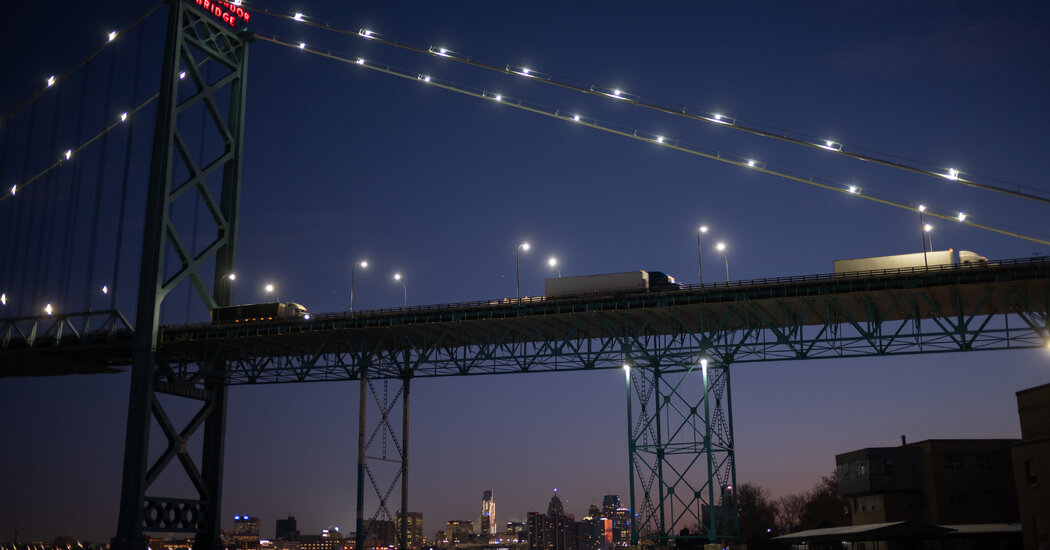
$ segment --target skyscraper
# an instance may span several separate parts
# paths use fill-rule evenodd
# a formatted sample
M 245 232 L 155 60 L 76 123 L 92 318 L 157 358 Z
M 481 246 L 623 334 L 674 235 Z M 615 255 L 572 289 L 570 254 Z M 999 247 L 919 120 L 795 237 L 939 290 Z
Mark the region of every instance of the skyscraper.
M 492 490 L 483 490 L 482 511 L 479 523 L 480 527 L 480 533 L 483 535 L 493 535 L 497 534 L 496 526 L 495 507 Z
M 260 518 L 252 516 L 243 515 L 236 515 L 234 518 L 234 540 L 238 548 L 242 550 L 247 550 L 259 548 Z
M 277 519 L 275 526 L 275 540 L 287 540 L 292 541 L 297 540 L 298 534 L 296 519 L 292 516 L 290 516 L 286 519 Z

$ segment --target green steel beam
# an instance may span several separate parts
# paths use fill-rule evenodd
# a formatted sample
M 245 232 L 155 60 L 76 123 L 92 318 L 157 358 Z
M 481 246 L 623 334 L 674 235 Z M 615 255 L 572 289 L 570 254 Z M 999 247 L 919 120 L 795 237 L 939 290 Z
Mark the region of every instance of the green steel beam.
M 236 223 L 239 200 L 247 58 L 249 35 L 245 30 L 231 30 L 229 25 L 186 0 L 171 0 L 148 188 L 135 330 L 129 335 L 132 373 L 118 531 L 112 542 L 113 550 L 147 550 L 146 532 L 180 532 L 194 535 L 195 550 L 220 550 L 223 546 L 220 536 L 220 512 L 227 391 L 225 358 L 212 352 L 198 364 L 198 376 L 185 379 L 157 357 L 159 321 L 165 296 L 180 285 L 191 284 L 207 309 L 230 304 L 230 287 L 224 276 L 232 271 L 236 239 Z M 178 199 L 189 195 L 201 200 L 216 225 L 215 239 L 196 253 L 186 246 L 180 230 L 184 228 L 171 212 Z M 147 495 L 152 483 L 176 458 L 198 497 L 193 499 Z M 196 109 L 216 126 L 220 144 L 208 152 L 203 142 L 194 147 L 180 132 L 180 121 Z M 159 397 L 160 393 L 199 402 L 199 412 L 180 430 L 173 424 Z M 150 466 L 148 447 L 150 428 L 155 421 L 167 441 L 167 447 Z M 192 457 L 185 442 L 203 428 L 203 450 L 200 457 Z M 209 176 L 222 174 L 218 202 L 209 186 Z M 85 337 L 69 344 L 74 347 L 93 347 L 96 341 Z M 228 89 L 229 104 L 217 104 L 216 93 Z M 165 268 L 166 251 L 172 252 L 179 264 Z M 214 262 L 214 273 L 204 273 L 207 262 Z M 183 181 L 175 181 L 180 173 L 188 174 Z M 190 152 L 200 149 L 201 158 Z

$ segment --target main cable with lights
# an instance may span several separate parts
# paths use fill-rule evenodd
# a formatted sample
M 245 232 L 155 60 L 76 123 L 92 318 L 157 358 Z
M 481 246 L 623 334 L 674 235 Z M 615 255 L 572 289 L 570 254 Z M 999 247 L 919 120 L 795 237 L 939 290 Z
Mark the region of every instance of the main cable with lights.
M 845 144 L 833 140 L 819 139 L 801 132 L 778 129 L 778 132 L 764 129 L 752 124 L 741 124 L 746 120 L 690 108 L 680 104 L 673 106 L 668 102 L 593 84 L 586 85 L 529 68 L 490 60 L 440 47 L 415 45 L 366 29 L 352 30 L 314 22 L 301 13 L 290 15 L 274 12 L 262 7 L 259 12 L 273 17 L 302 23 L 312 27 L 350 36 L 354 36 L 412 52 L 433 55 L 474 67 L 505 74 L 513 74 L 580 93 L 624 101 L 637 106 L 675 116 L 709 124 L 725 126 L 746 133 L 810 148 L 826 150 L 847 157 L 925 176 L 948 180 L 982 190 L 992 191 L 1024 199 L 1050 204 L 1050 198 L 1021 191 L 1025 188 L 1050 195 L 1050 191 L 1028 186 L 1021 186 L 993 178 L 986 179 L 1015 186 L 1015 190 L 984 183 L 972 179 L 976 174 L 968 173 L 949 167 L 940 172 L 920 167 L 919 163 L 930 167 L 934 164 L 860 147 L 847 148 Z
M 313 49 L 301 42 L 296 43 L 284 41 L 274 36 L 255 35 L 257 39 L 267 42 L 409 80 L 413 80 L 453 92 L 503 104 L 521 110 L 593 128 L 602 131 L 645 142 L 724 163 L 747 168 L 778 177 L 918 213 L 918 207 L 909 202 L 877 194 L 863 192 L 856 185 L 846 185 L 813 175 L 794 173 L 751 159 L 735 156 L 635 129 L 619 126 L 596 119 L 584 117 L 578 114 L 530 103 L 494 92 L 440 79 L 430 75 L 370 62 L 360 57 L 348 57 L 335 53 L 331 50 L 323 51 Z M 1019 230 L 977 223 L 968 214 L 937 212 L 924 207 L 924 215 L 960 223 L 972 227 L 1050 246 L 1050 237 L 1038 236 L 1023 233 Z

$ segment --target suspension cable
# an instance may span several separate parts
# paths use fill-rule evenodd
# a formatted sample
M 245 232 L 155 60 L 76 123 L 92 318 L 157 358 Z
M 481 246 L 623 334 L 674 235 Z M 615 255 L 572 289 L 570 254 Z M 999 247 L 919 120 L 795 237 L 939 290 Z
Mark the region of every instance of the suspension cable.
M 27 106 L 32 104 L 48 91 L 52 87 L 60 83 L 97 56 L 107 47 L 113 42 L 112 38 L 97 48 L 71 68 L 60 74 L 49 78 L 48 86 L 40 90 L 24 102 L 0 117 L 0 124 L 7 122 L 10 118 Z M 114 36 L 125 33 L 139 24 L 165 3 L 162 1 L 155 5 L 130 24 L 115 32 Z
M 1028 189 L 1046 194 L 1050 192 L 1036 187 L 1018 185 L 994 178 L 983 178 L 1012 186 L 1013 189 L 983 183 L 974 179 L 978 175 L 950 168 L 939 171 L 923 168 L 917 165 L 933 166 L 933 164 L 860 147 L 848 147 L 841 142 L 819 139 L 807 134 L 780 129 L 764 129 L 744 119 L 730 117 L 623 91 L 615 88 L 585 84 L 525 67 L 491 60 L 439 47 L 413 44 L 366 29 L 352 30 L 333 26 L 327 22 L 323 24 L 311 20 L 302 14 L 290 15 L 274 12 L 262 7 L 260 13 L 273 17 L 305 24 L 312 27 L 350 36 L 354 36 L 404 50 L 436 56 L 459 63 L 499 73 L 516 75 L 580 93 L 623 101 L 639 107 L 708 124 L 722 126 L 750 134 L 810 148 L 824 150 L 850 158 L 901 170 L 924 176 L 945 179 L 982 190 L 998 192 L 1018 198 L 1050 204 L 1050 196 L 1041 196 L 1022 191 Z
M 462 94 L 502 104 L 517 109 L 586 126 L 591 128 L 721 162 L 751 169 L 774 176 L 914 212 L 919 212 L 918 205 L 905 201 L 863 191 L 856 186 L 843 184 L 815 176 L 794 173 L 751 159 L 743 158 L 642 131 L 616 125 L 570 112 L 527 102 L 484 89 L 474 88 L 428 75 L 387 65 L 373 63 L 359 57 L 346 57 L 335 53 L 331 50 L 323 51 L 310 48 L 301 43 L 286 42 L 273 36 L 256 35 L 256 39 L 323 57 Z M 968 215 L 960 213 L 937 212 L 929 208 L 924 208 L 924 215 L 959 223 L 972 227 L 1050 246 L 1050 237 L 1028 235 L 1018 230 L 977 223 Z

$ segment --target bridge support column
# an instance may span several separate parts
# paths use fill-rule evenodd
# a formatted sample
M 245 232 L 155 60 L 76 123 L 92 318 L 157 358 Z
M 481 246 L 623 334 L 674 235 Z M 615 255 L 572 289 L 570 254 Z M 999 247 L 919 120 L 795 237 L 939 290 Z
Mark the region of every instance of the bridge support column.
M 632 543 L 649 541 L 662 547 L 672 543 L 704 540 L 708 542 L 733 542 L 738 536 L 734 455 L 728 365 L 690 357 L 648 357 L 649 364 L 624 366 L 627 375 L 631 508 L 636 520 L 632 525 Z M 639 503 L 635 489 L 641 489 Z

